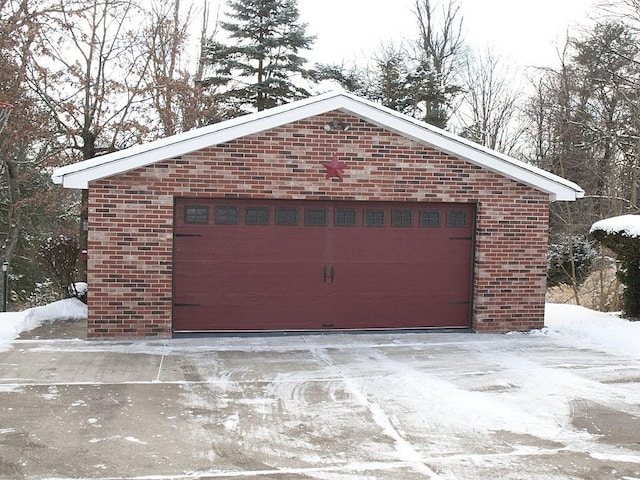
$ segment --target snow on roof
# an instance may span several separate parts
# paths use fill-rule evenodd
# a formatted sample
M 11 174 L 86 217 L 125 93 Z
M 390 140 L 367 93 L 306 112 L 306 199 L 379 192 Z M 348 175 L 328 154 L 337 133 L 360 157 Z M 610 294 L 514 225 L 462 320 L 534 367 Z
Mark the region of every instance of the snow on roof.
M 594 223 L 591 228 L 590 232 L 597 230 L 604 231 L 608 233 L 619 233 L 629 237 L 640 237 L 640 215 L 625 215 L 604 219 Z
M 52 176 L 54 182 L 68 188 L 88 189 L 89 182 L 149 165 L 162 160 L 179 156 L 201 149 L 274 128 L 310 117 L 338 110 L 348 113 L 378 126 L 467 161 L 478 166 L 495 172 L 549 194 L 551 200 L 575 200 L 584 196 L 584 192 L 577 184 L 546 171 L 520 161 L 370 101 L 345 92 L 331 92 L 175 135 L 56 169 Z

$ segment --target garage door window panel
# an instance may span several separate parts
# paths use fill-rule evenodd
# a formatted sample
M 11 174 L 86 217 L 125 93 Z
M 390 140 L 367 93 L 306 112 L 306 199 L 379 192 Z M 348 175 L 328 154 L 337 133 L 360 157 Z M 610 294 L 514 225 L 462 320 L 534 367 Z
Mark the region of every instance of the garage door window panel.
M 441 226 L 441 218 L 440 211 L 436 210 L 421 210 L 420 213 L 420 227 L 425 228 L 437 228 Z
M 391 222 L 393 227 L 412 227 L 412 222 L 413 214 L 412 210 L 403 210 L 393 209 L 392 212 L 392 218 Z
M 293 226 L 298 225 L 298 208 L 275 208 L 275 224 L 279 226 Z
M 245 224 L 247 225 L 254 226 L 259 225 L 264 226 L 269 224 L 269 209 L 266 207 L 246 207 L 245 212 Z
M 335 226 L 348 226 L 352 227 L 356 226 L 357 220 L 357 215 L 355 209 L 336 208 L 334 214 L 334 222 Z
M 237 225 L 239 222 L 239 208 L 235 206 L 215 206 L 215 223 L 218 225 Z
M 385 211 L 381 209 L 365 209 L 364 214 L 364 226 L 371 227 L 385 227 Z
M 467 216 L 466 211 L 462 210 L 448 210 L 447 213 L 447 228 L 467 228 Z
M 207 206 L 185 206 L 184 211 L 184 224 L 208 224 L 209 214 L 209 210 Z
M 315 209 L 305 208 L 304 215 L 304 222 L 305 226 L 327 226 L 328 222 L 328 214 L 327 209 Z

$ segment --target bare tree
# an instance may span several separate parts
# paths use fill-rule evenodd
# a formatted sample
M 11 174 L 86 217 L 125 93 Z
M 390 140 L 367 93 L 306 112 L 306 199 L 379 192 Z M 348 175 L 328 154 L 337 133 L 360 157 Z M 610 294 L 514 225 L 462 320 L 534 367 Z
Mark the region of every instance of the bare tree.
M 192 41 L 189 32 L 197 12 L 192 2 L 184 8 L 180 0 L 173 0 L 172 2 L 154 1 L 145 13 L 147 24 L 142 37 L 144 49 L 150 60 L 149 72 L 145 81 L 147 94 L 151 100 L 152 113 L 150 121 L 154 122 L 156 116 L 159 127 L 156 131 L 156 136 L 163 137 L 210 123 L 211 118 L 217 115 L 210 97 L 204 94 L 202 85 L 203 65 L 201 58 L 202 47 L 210 36 L 209 29 L 209 4 L 205 1 L 202 5 L 201 15 L 202 21 L 198 48 L 200 55 L 196 62 L 192 62 L 186 51 Z
M 436 10 L 441 6 L 429 0 L 415 0 L 414 11 L 419 30 L 419 35 L 417 43 L 420 52 L 432 60 L 434 69 L 444 84 L 455 83 L 462 68 L 466 62 L 465 54 L 466 48 L 462 34 L 463 19 L 460 13 L 460 7 L 454 0 L 442 5 L 440 18 Z
M 441 128 L 447 127 L 456 99 L 462 91 L 462 81 L 467 52 L 462 36 L 462 20 L 459 7 L 452 0 L 442 6 L 429 0 L 414 0 L 414 10 L 418 31 L 414 38 L 399 45 L 381 45 L 365 68 L 355 65 L 316 65 L 314 79 L 337 81 L 343 88 Z
M 462 28 L 463 20 L 460 14 L 460 6 L 454 1 L 448 1 L 442 6 L 429 0 L 414 0 L 414 12 L 417 22 L 419 33 L 418 39 L 415 43 L 415 59 L 420 66 L 418 73 L 423 80 L 423 88 L 430 92 L 421 98 L 425 112 L 424 120 L 438 126 L 445 127 L 451 114 L 451 106 L 455 97 L 461 92 L 460 77 L 466 61 L 467 50 L 462 37 Z
M 529 134 L 533 148 L 529 157 L 537 165 L 574 181 L 585 189 L 585 198 L 576 204 L 558 202 L 551 205 L 551 238 L 554 245 L 568 244 L 566 250 L 574 255 L 566 264 L 576 302 L 580 300 L 579 288 L 583 259 L 579 247 L 583 242 L 592 224 L 601 218 L 637 211 L 634 174 L 637 157 L 639 133 L 637 115 L 639 111 L 637 79 L 640 73 L 638 38 L 623 22 L 599 22 L 576 38 L 569 38 L 561 54 L 561 67 L 556 70 L 548 69 L 542 72 L 536 84 L 536 95 L 529 100 L 527 111 L 531 120 Z
M 601 0 L 596 4 L 600 16 L 606 18 L 625 22 L 628 26 L 637 31 L 640 30 L 640 0 Z
M 611 2 L 603 2 L 598 3 L 600 14 L 614 22 L 620 22 L 637 37 L 640 35 L 640 0 L 615 0 Z M 635 138 L 631 139 L 633 152 L 630 156 L 630 186 L 631 190 L 630 199 L 630 209 L 635 210 L 640 210 L 640 133 L 638 133 Z M 634 105 L 632 115 L 636 132 L 640 132 L 640 89 L 640 76 L 628 74 L 624 79 L 629 87 L 627 91 L 628 101 Z M 613 45 L 605 45 L 615 54 L 619 56 L 631 66 L 632 73 L 640 69 L 640 59 Z
M 140 121 L 143 104 L 143 80 L 146 76 L 150 60 L 140 45 L 139 22 L 133 21 L 141 15 L 136 3 L 132 0 L 55 0 L 56 9 L 50 13 L 37 38 L 38 53 L 31 76 L 31 86 L 56 122 L 57 135 L 61 142 L 61 148 L 67 155 L 65 162 L 86 159 L 127 147 L 144 139 L 149 133 L 148 127 Z M 80 237 L 80 249 L 86 249 L 87 235 L 84 219 Z M 82 194 L 81 217 L 86 220 L 87 191 Z M 85 265 L 81 261 L 79 277 L 82 281 L 86 277 Z
M 488 49 L 485 54 L 471 57 L 466 67 L 462 81 L 464 91 L 461 95 L 462 99 L 457 111 L 457 117 L 462 129 L 462 135 L 492 149 L 500 151 L 506 154 L 514 155 L 521 140 L 524 128 L 523 124 L 518 116 L 520 107 L 519 103 L 522 93 L 516 86 L 515 77 L 506 65 Z
M 58 0 L 58 14 L 49 16 L 48 24 L 39 39 L 42 54 L 33 75 L 32 86 L 56 119 L 60 132 L 66 139 L 65 146 L 85 159 L 127 147 L 143 138 L 148 133 L 146 127 L 135 119 L 134 114 L 142 101 L 142 83 L 147 71 L 150 60 L 143 54 L 135 24 L 131 19 L 140 15 L 135 3 L 131 0 Z
M 13 1 L 7 0 L 0 3 L 0 99 L 14 106 L 10 121 L 0 137 L 0 233 L 2 237 L 2 258 L 11 264 L 15 286 L 25 286 L 32 277 L 32 241 L 37 239 L 42 229 L 63 228 L 69 218 L 62 212 L 70 199 L 69 193 L 53 188 L 46 169 L 52 162 L 58 152 L 56 138 L 52 134 L 51 117 L 30 88 L 30 75 L 39 35 L 46 18 L 56 12 L 56 5 L 52 2 L 29 0 Z

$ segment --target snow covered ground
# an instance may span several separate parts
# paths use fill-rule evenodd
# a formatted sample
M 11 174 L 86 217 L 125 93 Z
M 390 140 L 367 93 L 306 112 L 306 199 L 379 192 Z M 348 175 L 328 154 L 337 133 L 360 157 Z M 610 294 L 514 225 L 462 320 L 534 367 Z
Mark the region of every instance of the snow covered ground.
M 16 339 L 19 332 L 56 319 L 82 318 L 87 312 L 75 299 L 20 313 L 0 314 L 0 411 L 0 444 L 6 453 L 0 465 L 1 478 L 188 479 L 200 478 L 358 480 L 452 480 L 501 479 L 572 480 L 585 479 L 640 480 L 640 323 L 574 306 L 548 304 L 546 328 L 525 334 L 411 333 L 258 337 L 230 337 L 111 341 Z
M 595 348 L 605 351 L 620 352 L 640 356 L 640 322 L 631 322 L 621 318 L 618 313 L 603 313 L 572 305 L 547 304 L 545 325 L 544 329 L 527 333 L 526 335 L 550 335 L 576 347 Z M 45 323 L 60 320 L 84 319 L 87 315 L 87 307 L 77 299 L 66 299 L 45 306 L 33 308 L 20 312 L 0 313 L 0 350 L 4 349 L 24 331 L 29 331 Z
M 77 299 L 67 299 L 52 303 L 48 305 L 33 308 L 20 312 L 12 312 L 0 313 L 0 351 L 6 349 L 14 339 L 18 338 L 21 332 L 31 330 L 40 326 L 48 322 L 53 322 L 57 320 L 79 320 L 87 317 L 87 306 Z
M 545 329 L 538 332 L 531 332 L 558 336 L 565 342 L 573 345 L 577 348 L 594 348 L 612 353 L 624 353 L 640 357 L 640 322 L 633 322 L 623 319 L 616 313 L 604 313 L 573 305 L 547 304 L 546 309 Z

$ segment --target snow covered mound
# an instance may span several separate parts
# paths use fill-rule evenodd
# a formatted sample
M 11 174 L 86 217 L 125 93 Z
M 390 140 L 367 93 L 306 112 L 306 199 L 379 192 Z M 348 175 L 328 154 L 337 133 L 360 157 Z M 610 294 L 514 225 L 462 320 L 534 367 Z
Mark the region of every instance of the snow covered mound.
M 61 300 L 47 305 L 26 310 L 25 312 L 26 322 L 35 326 L 28 328 L 31 329 L 48 322 L 59 320 L 81 320 L 87 318 L 87 305 L 75 298 L 69 299 Z
M 573 305 L 555 304 L 546 304 L 545 329 L 530 332 L 531 335 L 550 335 L 566 344 L 579 348 L 593 348 L 614 354 L 623 353 L 640 356 L 640 322 L 632 322 L 620 318 L 618 313 L 604 313 Z M 41 307 L 37 307 L 20 312 L 0 313 L 0 350 L 8 348 L 12 341 L 19 336 L 21 332 L 31 330 L 45 323 L 57 321 L 87 319 L 87 306 L 77 299 L 66 299 Z M 466 337 L 462 336 L 461 341 Z
M 16 312 L 0 313 L 0 349 L 8 345 L 13 340 L 19 336 L 21 332 L 31 330 L 43 324 L 50 322 L 64 320 L 79 320 L 87 318 L 87 306 L 82 302 L 75 298 L 71 298 L 51 303 L 44 306 L 32 308 L 21 312 Z
M 619 233 L 628 237 L 640 237 L 640 215 L 623 215 L 621 216 L 613 217 L 601 220 L 593 224 L 590 231 L 600 230 L 610 234 L 613 233 Z
M 620 352 L 640 356 L 640 322 L 633 322 L 620 318 L 618 313 L 604 313 L 591 310 L 580 306 L 560 304 L 546 304 L 545 321 L 546 328 L 538 333 L 562 336 L 569 343 L 587 348 L 595 348 L 613 353 Z

